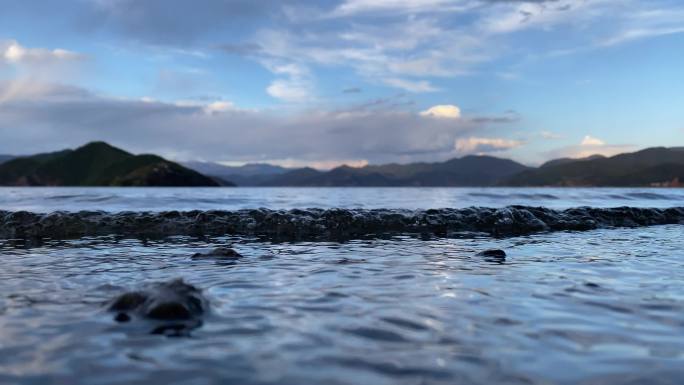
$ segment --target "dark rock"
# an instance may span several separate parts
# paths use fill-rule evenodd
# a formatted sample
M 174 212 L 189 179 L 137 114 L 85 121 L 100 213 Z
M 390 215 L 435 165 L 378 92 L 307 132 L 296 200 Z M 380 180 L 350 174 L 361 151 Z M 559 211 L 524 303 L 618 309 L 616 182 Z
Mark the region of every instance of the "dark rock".
M 121 295 L 112 303 L 109 309 L 111 311 L 127 312 L 135 309 L 142 305 L 148 298 L 143 294 L 138 292 L 130 292 Z
M 489 249 L 480 252 L 476 254 L 477 256 L 489 258 L 498 258 L 502 259 L 506 258 L 506 254 L 503 250 L 497 249 Z
M 363 237 L 374 237 L 409 233 L 426 235 L 451 236 L 466 233 L 485 233 L 497 236 L 513 236 L 547 231 L 586 230 L 601 228 L 646 226 L 684 223 L 684 206 L 665 209 L 620 207 L 616 208 L 599 208 L 581 207 L 564 210 L 554 210 L 541 207 L 511 206 L 503 208 L 474 207 L 458 209 L 405 210 L 391 209 L 327 209 L 285 210 L 251 209 L 233 211 L 143 212 L 57 212 L 49 214 L 0 211 L 0 238 L 19 239 L 64 238 L 113 234 L 139 236 L 199 235 L 244 235 L 286 240 L 314 239 L 319 240 L 336 240 Z M 229 251 L 223 258 L 236 258 Z
M 118 322 L 128 322 L 134 317 L 163 322 L 156 326 L 154 330 L 188 330 L 201 325 L 201 317 L 208 311 L 208 302 L 202 295 L 201 290 L 191 285 L 185 283 L 180 279 L 167 282 L 146 285 L 141 290 L 125 293 L 114 299 L 109 306 L 108 310 L 117 313 L 114 319 Z
M 364 259 L 352 259 L 344 257 L 336 261 L 335 263 L 338 264 L 344 265 L 348 264 L 352 264 L 363 263 L 367 261 Z
M 192 255 L 191 259 L 228 259 L 233 260 L 242 258 L 243 256 L 233 249 L 224 247 L 218 247 L 208 252 L 200 253 L 196 253 Z

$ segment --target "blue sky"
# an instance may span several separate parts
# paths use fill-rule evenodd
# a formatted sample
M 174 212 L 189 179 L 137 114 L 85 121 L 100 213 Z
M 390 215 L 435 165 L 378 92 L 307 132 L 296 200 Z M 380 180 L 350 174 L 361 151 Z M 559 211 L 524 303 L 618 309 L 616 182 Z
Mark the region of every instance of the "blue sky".
M 437 161 L 473 153 L 509 157 L 531 165 L 562 156 L 610 155 L 651 146 L 684 145 L 684 2 L 669 0 L 402 0 L 274 1 L 215 0 L 68 0 L 57 2 L 3 1 L 0 14 L 0 153 L 25 154 L 77 146 L 91 140 L 105 140 L 134 152 L 153 152 L 178 160 L 201 160 L 237 163 L 264 161 L 293 166 L 309 165 L 325 168 L 343 164 Z

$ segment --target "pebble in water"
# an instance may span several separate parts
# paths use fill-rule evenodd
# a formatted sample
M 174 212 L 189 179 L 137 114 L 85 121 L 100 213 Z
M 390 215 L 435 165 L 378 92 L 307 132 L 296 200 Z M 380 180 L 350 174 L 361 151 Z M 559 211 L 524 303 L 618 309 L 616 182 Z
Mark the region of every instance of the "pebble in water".
M 201 316 L 208 311 L 208 301 L 203 297 L 200 289 L 185 283 L 181 278 L 171 281 L 146 285 L 143 289 L 122 294 L 113 300 L 108 309 L 117 313 L 114 319 L 118 322 L 127 322 L 132 319 L 131 315 L 160 322 L 152 331 L 153 334 L 161 334 L 180 335 L 185 332 L 201 325 Z
M 477 256 L 493 258 L 505 258 L 506 256 L 506 252 L 500 249 L 488 249 L 477 253 Z
M 192 255 L 191 259 L 222 259 L 233 260 L 242 258 L 243 256 L 233 249 L 225 247 L 218 247 L 208 252 L 200 253 L 196 253 Z
M 507 254 L 503 250 L 499 249 L 490 249 L 479 252 L 475 256 L 482 257 L 486 261 L 491 263 L 498 264 L 505 264 Z

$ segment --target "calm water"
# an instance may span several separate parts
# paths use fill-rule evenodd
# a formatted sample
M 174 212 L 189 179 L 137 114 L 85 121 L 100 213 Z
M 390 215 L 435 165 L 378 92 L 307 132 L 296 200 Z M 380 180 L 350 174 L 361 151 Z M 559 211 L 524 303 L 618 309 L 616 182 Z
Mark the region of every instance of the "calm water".
M 581 188 L 6 188 L 0 187 L 0 210 L 24 210 L 37 212 L 91 210 L 121 211 L 128 210 L 185 210 L 236 209 L 265 207 L 273 209 L 342 207 L 347 208 L 396 208 L 419 209 L 474 206 L 501 207 L 509 205 L 526 205 L 564 208 L 581 206 L 604 207 L 626 206 L 647 207 L 668 207 L 684 205 L 684 189 L 647 189 Z
M 121 383 L 210 384 L 231 383 L 248 384 L 531 384 L 597 384 L 680 383 L 684 370 L 684 343 L 683 236 L 679 225 L 653 228 L 550 234 L 504 239 L 443 239 L 421 240 L 408 237 L 344 243 L 264 243 L 225 238 L 199 240 L 186 238 L 152 241 L 106 238 L 49 243 L 37 248 L 24 248 L 21 243 L 5 243 L 1 248 L 3 268 L 0 272 L 0 383 L 41 384 L 95 384 Z M 189 337 L 173 338 L 150 334 L 138 324 L 116 324 L 102 306 L 110 298 L 143 282 L 162 281 L 180 276 L 204 290 L 211 304 L 211 315 Z M 190 260 L 192 252 L 231 243 L 247 257 L 234 264 Z M 474 252 L 491 247 L 504 248 L 510 254 L 504 263 L 474 257 Z
M 114 236 L 28 244 L 20 240 L 0 240 L 0 384 L 358 384 L 680 384 L 684 374 L 684 226 L 675 226 L 554 233 L 503 239 L 476 237 L 455 239 L 402 237 L 334 243 L 275 243 L 246 238 L 205 238 L 127 239 Z M 684 190 L 666 189 L 141 189 L 0 188 L 0 209 L 42 211 L 94 209 L 119 210 L 213 209 L 318 207 L 413 208 L 532 204 L 559 208 L 583 205 L 668 207 L 683 205 Z M 203 290 L 211 305 L 203 325 L 184 337 L 174 338 L 149 334 L 150 324 L 138 320 L 120 325 L 106 309 L 106 303 L 124 291 L 179 277 Z M 189 258 L 193 253 L 230 244 L 246 257 L 233 263 Z M 474 254 L 488 248 L 502 248 L 509 254 L 505 260 L 485 259 Z

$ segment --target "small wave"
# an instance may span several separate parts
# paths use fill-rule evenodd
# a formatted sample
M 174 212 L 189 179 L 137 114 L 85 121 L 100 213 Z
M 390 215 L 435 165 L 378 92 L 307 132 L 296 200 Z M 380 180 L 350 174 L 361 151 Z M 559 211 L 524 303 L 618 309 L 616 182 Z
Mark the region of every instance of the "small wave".
M 550 194 L 528 194 L 518 193 L 516 194 L 511 194 L 511 196 L 519 198 L 532 199 L 550 199 L 555 200 L 560 198 L 554 195 Z
M 673 197 L 666 195 L 654 193 L 644 192 L 635 192 L 633 193 L 629 193 L 625 194 L 627 197 L 640 199 L 651 200 L 673 200 Z
M 88 194 L 70 194 L 66 195 L 56 195 L 45 197 L 45 199 L 50 200 L 68 200 L 91 196 Z
M 111 213 L 102 211 L 56 212 L 49 214 L 41 214 L 22 211 L 14 212 L 0 211 L 0 238 L 61 238 L 113 234 L 139 236 L 199 235 L 245 235 L 292 239 L 338 239 L 413 233 L 446 236 L 468 233 L 486 233 L 497 236 L 519 235 L 547 231 L 584 230 L 613 227 L 632 227 L 671 224 L 684 224 L 684 207 L 663 209 L 630 207 L 608 208 L 581 207 L 563 210 L 555 210 L 542 207 L 513 206 L 501 208 L 474 207 L 459 209 L 402 210 L 396 209 L 298 209 L 291 210 L 247 209 L 233 211 L 212 210 L 208 211 L 127 212 Z
M 82 199 L 79 199 L 79 201 L 86 202 L 106 202 L 113 201 L 120 198 L 119 196 L 110 195 L 108 196 L 100 196 L 90 197 Z
M 525 193 L 497 194 L 493 193 L 473 192 L 466 195 L 473 197 L 478 197 L 491 198 L 501 200 L 510 200 L 511 198 L 526 199 L 534 200 L 537 199 L 543 199 L 554 200 L 561 199 L 557 196 L 552 194 Z

